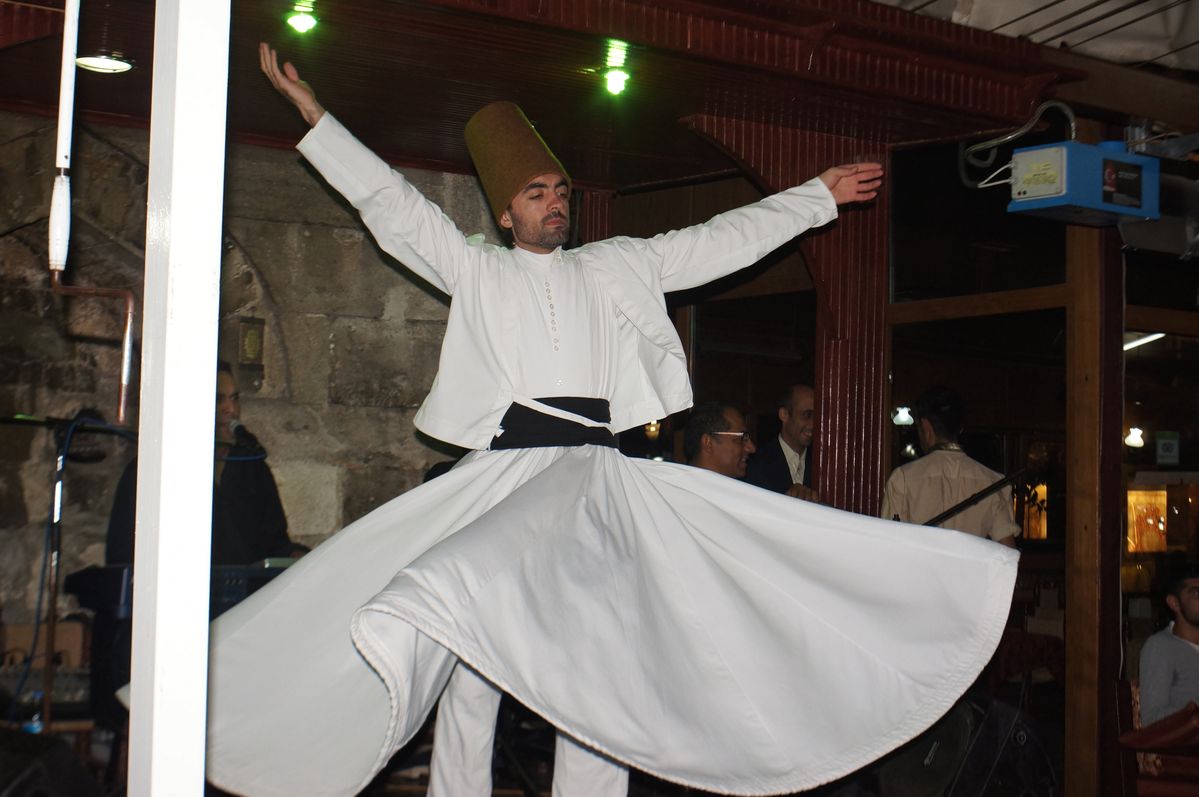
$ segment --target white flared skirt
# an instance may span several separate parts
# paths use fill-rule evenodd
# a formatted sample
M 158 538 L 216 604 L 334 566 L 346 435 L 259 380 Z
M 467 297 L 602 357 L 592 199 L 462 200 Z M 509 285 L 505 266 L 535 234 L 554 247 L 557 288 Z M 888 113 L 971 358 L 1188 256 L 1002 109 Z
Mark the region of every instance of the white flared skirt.
M 254 796 L 347 795 L 357 793 L 422 726 L 459 658 L 573 738 L 619 761 L 670 781 L 721 793 L 756 795 L 801 791 L 850 773 L 922 732 L 952 706 L 990 658 L 1007 618 L 1018 558 L 1014 550 L 959 532 L 894 523 L 805 503 L 696 468 L 624 457 L 612 448 L 586 447 L 477 452 L 447 474 L 384 505 L 340 532 L 212 625 L 207 774 L 222 789 Z

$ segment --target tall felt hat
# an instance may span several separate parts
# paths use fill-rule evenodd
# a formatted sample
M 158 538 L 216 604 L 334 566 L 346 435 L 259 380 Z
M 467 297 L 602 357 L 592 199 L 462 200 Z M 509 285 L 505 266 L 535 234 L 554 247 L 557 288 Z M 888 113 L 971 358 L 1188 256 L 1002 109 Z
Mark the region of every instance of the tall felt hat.
M 474 114 L 465 127 L 465 140 L 493 214 L 497 221 L 517 194 L 536 176 L 547 173 L 559 173 L 570 183 L 570 177 L 518 106 L 510 102 L 501 101 L 488 104 Z

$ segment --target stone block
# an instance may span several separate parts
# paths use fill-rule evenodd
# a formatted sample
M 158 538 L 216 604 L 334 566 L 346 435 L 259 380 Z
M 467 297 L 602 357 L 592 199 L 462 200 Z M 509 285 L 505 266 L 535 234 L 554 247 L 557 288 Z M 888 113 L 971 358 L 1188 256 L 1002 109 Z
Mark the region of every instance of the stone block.
M 334 192 L 296 151 L 272 149 L 235 144 L 228 149 L 228 160 L 225 213 L 229 217 L 252 219 L 266 219 L 326 226 L 351 226 L 357 223 L 358 213 Z
M 483 234 L 488 242 L 497 244 L 500 240 L 499 231 L 477 179 L 470 175 L 465 175 L 444 173 L 436 175 L 437 185 L 428 189 L 439 196 L 437 203 L 466 235 Z
M 337 455 L 342 442 L 324 430 L 324 407 L 299 406 L 283 399 L 263 399 L 247 395 L 243 398 L 241 417 L 246 426 L 260 441 L 269 453 L 272 466 L 276 460 L 331 462 Z
M 48 226 L 43 222 L 15 230 L 10 234 L 0 238 L 0 280 L 12 289 L 23 287 L 38 288 L 42 292 L 48 294 L 46 244 L 48 233 Z
M 0 347 L 29 359 L 60 361 L 70 356 L 71 348 L 66 339 L 61 319 L 48 300 L 48 293 L 18 288 L 0 287 Z
M 409 283 L 393 287 L 388 295 L 383 318 L 406 321 L 438 322 L 444 326 L 448 318 L 449 308 L 449 298 L 440 292 L 420 284 Z
M 49 363 L 43 369 L 43 384 L 48 390 L 78 393 L 96 393 L 97 380 L 94 368 L 86 364 L 66 362 L 64 363 Z
M 245 252 L 247 267 L 253 267 L 255 279 L 263 283 L 262 291 L 268 293 L 281 312 L 378 317 L 383 313 L 383 298 L 388 290 L 402 279 L 392 269 L 384 267 L 377 250 L 360 228 L 328 228 L 231 218 L 227 223 L 228 232 Z
M 53 183 L 55 135 L 51 127 L 26 132 L 4 140 L 0 145 L 0 184 L 5 188 L 0 194 L 0 229 L 9 230 L 48 216 Z
M 321 415 L 320 420 L 324 436 L 332 442 L 328 450 L 338 463 L 346 467 L 378 454 L 403 457 L 415 462 L 422 461 L 427 455 L 427 446 L 417 438 L 417 432 L 413 424 L 415 409 L 331 405 Z
M 423 400 L 431 385 L 443 331 L 442 326 L 416 323 L 400 325 L 366 319 L 343 319 L 334 321 L 332 332 L 332 360 L 330 376 L 329 399 L 331 403 L 361 406 L 392 407 L 415 407 Z
M 302 461 L 272 458 L 269 462 L 277 484 L 289 527 L 289 535 L 297 541 L 326 538 L 342 526 L 341 500 L 341 470 L 338 466 Z
M 380 456 L 370 458 L 347 469 L 343 476 L 343 516 L 345 526 L 406 491 L 421 484 L 425 468 L 424 463 L 416 464 L 397 458 Z
M 0 144 L 6 145 L 22 138 L 37 134 L 54 136 L 55 125 L 54 121 L 40 116 L 33 116 L 9 113 L 2 113 L 0 117 Z
M 25 623 L 33 620 L 44 535 L 45 518 L 36 519 L 32 522 L 5 527 L 0 533 L 0 543 L 6 554 L 0 557 L 0 605 L 4 606 L 4 623 Z
M 72 204 L 75 211 L 111 237 L 139 250 L 144 247 L 147 210 L 148 167 L 144 159 L 140 159 L 126 149 L 114 145 L 103 136 L 89 130 L 75 137 L 75 156 L 72 162 Z
M 276 326 L 280 331 L 277 346 L 284 358 L 288 382 L 285 395 L 298 404 L 323 406 L 327 403 L 332 339 L 330 318 L 322 314 L 280 314 L 275 318 Z M 267 379 L 268 385 L 274 380 L 268 368 Z M 281 395 L 272 391 L 269 395 Z
M 0 528 L 9 529 L 27 524 L 29 520 L 29 513 L 22 484 L 19 479 L 6 477 L 14 468 L 14 454 L 21 454 L 23 448 L 27 454 L 28 444 L 21 445 L 19 441 L 12 441 L 16 446 L 6 441 L 0 444 L 0 472 L 5 473 L 5 478 L 0 479 Z M 28 436 L 22 433 L 22 437 Z

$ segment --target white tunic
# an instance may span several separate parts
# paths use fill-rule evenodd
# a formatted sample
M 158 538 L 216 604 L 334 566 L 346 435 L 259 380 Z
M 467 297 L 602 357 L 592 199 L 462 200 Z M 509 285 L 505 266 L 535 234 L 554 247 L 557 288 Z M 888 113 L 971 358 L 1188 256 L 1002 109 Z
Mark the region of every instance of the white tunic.
M 477 451 L 446 475 L 398 497 L 340 532 L 212 625 L 207 774 L 226 791 L 269 797 L 355 794 L 420 727 L 459 658 L 576 739 L 616 759 L 671 781 L 728 794 L 774 794 L 810 788 L 855 770 L 920 733 L 948 709 L 989 660 L 1006 620 L 1018 560 L 1014 550 L 956 532 L 905 526 L 800 502 L 700 469 L 626 458 L 610 447 Z M 691 399 L 678 340 L 666 316 L 661 289 L 727 270 L 796 229 L 830 218 L 828 192 L 819 184 L 648 241 L 617 239 L 555 255 L 548 267 L 523 253 L 466 245 L 460 233 L 404 183 L 340 137 L 326 115 L 316 130 L 319 167 L 359 208 L 382 245 L 454 295 L 438 380 L 419 417 L 425 430 L 451 440 L 489 442 L 510 402 L 563 394 L 611 398 L 616 431 Z M 330 153 L 345 148 L 353 169 Z
M 513 350 L 517 391 L 529 397 L 569 396 L 611 399 L 616 379 L 616 340 L 617 312 L 613 303 L 600 290 L 593 275 L 583 271 L 575 261 L 562 258 L 560 252 L 541 255 L 518 249 L 514 251 L 519 283 L 518 335 Z
M 358 211 L 381 247 L 430 284 L 453 296 L 436 378 L 414 421 L 428 435 L 466 448 L 481 449 L 488 445 L 512 401 L 527 402 L 514 384 L 513 355 L 519 317 L 518 281 L 511 278 L 519 253 L 493 245 L 472 246 L 443 212 L 345 130 L 327 113 L 300 143 L 299 150 Z M 819 178 L 738 209 L 719 214 L 707 222 L 645 239 L 622 237 L 589 243 L 561 254 L 583 274 L 618 308 L 614 356 L 620 379 L 613 385 L 610 400 L 613 429 L 618 431 L 665 417 L 690 406 L 692 397 L 682 345 L 666 311 L 664 292 L 693 288 L 749 265 L 804 231 L 836 218 L 836 204 Z

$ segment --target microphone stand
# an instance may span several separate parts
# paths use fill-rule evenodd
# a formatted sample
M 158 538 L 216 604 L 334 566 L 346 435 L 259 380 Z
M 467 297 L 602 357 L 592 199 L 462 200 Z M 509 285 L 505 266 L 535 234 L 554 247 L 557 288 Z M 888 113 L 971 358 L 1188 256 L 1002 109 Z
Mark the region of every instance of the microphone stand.
M 64 440 L 56 456 L 50 528 L 48 591 L 45 643 L 46 656 L 44 664 L 41 715 L 44 728 L 49 729 L 52 719 L 58 588 L 62 543 L 61 516 L 65 466 L 69 451 L 70 437 Z M 112 427 L 105 424 L 50 417 L 40 417 L 22 414 L 16 414 L 0 418 L 0 423 L 36 426 L 55 430 L 74 427 L 74 431 L 81 431 L 128 436 L 136 436 L 132 432 Z M 30 653 L 30 661 L 37 652 L 34 648 Z M 20 695 L 13 695 L 14 702 Z

